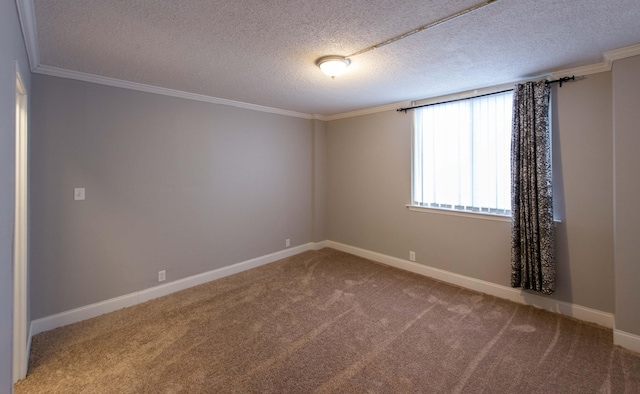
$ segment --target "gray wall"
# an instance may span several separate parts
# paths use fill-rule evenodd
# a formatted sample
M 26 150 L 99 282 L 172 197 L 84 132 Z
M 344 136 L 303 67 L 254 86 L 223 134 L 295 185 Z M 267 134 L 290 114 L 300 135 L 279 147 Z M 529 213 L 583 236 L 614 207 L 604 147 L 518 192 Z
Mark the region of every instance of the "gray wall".
M 640 278 L 640 210 L 638 203 L 640 190 L 640 56 L 616 61 L 613 68 L 613 91 L 615 158 L 615 298 L 615 327 L 620 330 L 640 336 L 640 286 L 638 282 Z
M 587 75 L 585 80 L 564 84 L 562 88 L 555 87 L 553 104 L 554 112 L 553 162 L 556 216 L 564 222 L 557 224 L 557 252 L 558 268 L 557 298 L 606 312 L 614 312 L 613 243 L 613 153 L 611 87 L 611 72 Z
M 0 6 L 0 393 L 12 393 L 12 349 L 13 327 L 13 279 L 12 244 L 14 215 L 15 139 L 15 61 L 17 60 L 20 68 L 20 72 L 28 95 L 31 96 L 31 84 L 29 67 L 15 3 L 11 1 L 1 1 Z
M 166 269 L 168 282 L 285 249 L 285 238 L 291 238 L 291 247 L 310 242 L 314 233 L 312 198 L 314 136 L 312 121 L 308 120 L 134 91 L 41 75 L 33 75 L 32 147 L 31 156 L 32 316 L 36 319 L 157 285 L 157 271 Z M 73 201 L 73 187 L 86 187 L 86 201 Z
M 410 202 L 411 129 L 412 115 L 390 111 L 332 121 L 327 124 L 328 178 L 327 232 L 331 240 L 408 260 L 409 250 L 415 251 L 418 263 L 506 286 L 510 286 L 510 223 L 483 219 L 409 211 L 405 206 Z M 610 73 L 601 73 L 558 89 L 555 102 L 557 118 L 554 119 L 554 168 L 556 179 L 556 202 L 562 223 L 558 225 L 558 285 L 554 298 L 613 313 L 612 163 L 611 94 Z

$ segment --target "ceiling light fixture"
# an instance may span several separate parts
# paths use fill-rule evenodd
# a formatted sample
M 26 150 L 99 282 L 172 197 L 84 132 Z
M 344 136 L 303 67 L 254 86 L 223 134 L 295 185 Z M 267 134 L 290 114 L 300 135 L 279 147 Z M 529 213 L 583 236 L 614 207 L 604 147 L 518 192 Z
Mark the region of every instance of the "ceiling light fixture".
M 348 56 L 342 56 L 334 55 L 321 57 L 316 61 L 316 65 L 326 74 L 334 78 L 344 72 L 351 62 L 349 58 L 381 47 L 423 31 L 452 20 L 464 15 L 472 12 L 498 1 L 499 0 L 487 0 L 483 2 L 436 21 L 419 27 L 371 46 L 358 51 Z
M 322 71 L 324 73 L 332 78 L 334 78 L 339 75 L 345 72 L 351 61 L 347 58 L 343 56 L 335 55 L 331 55 L 329 56 L 325 56 L 317 60 L 316 64 Z

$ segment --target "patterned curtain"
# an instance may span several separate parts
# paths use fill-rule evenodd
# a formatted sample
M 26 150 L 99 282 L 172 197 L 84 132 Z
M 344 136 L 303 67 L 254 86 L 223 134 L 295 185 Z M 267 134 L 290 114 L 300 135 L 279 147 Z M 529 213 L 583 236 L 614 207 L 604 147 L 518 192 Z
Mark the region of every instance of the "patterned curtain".
M 517 85 L 514 90 L 512 145 L 511 162 L 512 184 L 512 260 L 511 285 L 552 295 L 555 288 L 554 232 L 552 198 L 551 155 L 551 138 L 549 130 L 549 101 L 550 89 L 545 80 L 541 82 L 529 82 Z

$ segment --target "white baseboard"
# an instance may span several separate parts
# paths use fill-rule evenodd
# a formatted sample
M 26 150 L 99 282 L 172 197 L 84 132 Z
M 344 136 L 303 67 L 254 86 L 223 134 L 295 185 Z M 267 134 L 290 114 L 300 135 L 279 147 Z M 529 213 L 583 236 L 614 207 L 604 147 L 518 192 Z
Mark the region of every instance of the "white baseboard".
M 640 336 L 623 331 L 614 328 L 613 333 L 613 340 L 614 344 L 633 351 L 640 353 Z
M 569 316 L 585 321 L 594 323 L 609 328 L 613 328 L 614 316 L 612 314 L 574 304 L 556 300 L 517 289 L 469 277 L 390 256 L 328 240 L 327 246 L 331 248 L 381 263 L 425 276 L 501 298 L 527 305 L 531 305 L 536 307 Z
M 520 290 L 473 278 L 367 250 L 331 241 L 324 241 L 315 243 L 309 243 L 196 275 L 133 293 L 31 321 L 27 351 L 29 351 L 32 336 L 45 331 L 91 318 L 208 282 L 276 261 L 288 257 L 310 250 L 317 250 L 328 247 L 418 274 L 498 297 L 573 317 L 609 328 L 613 328 L 614 320 L 613 314 L 604 312 L 570 303 L 555 300 Z M 614 329 L 614 343 L 628 349 L 640 352 L 640 336 Z
M 228 276 L 257 267 L 285 258 L 310 250 L 315 250 L 315 243 L 305 244 L 285 249 L 274 253 L 224 267 L 168 283 L 164 285 L 157 286 L 138 292 L 139 302 L 140 303 L 205 283 Z
M 231 265 L 150 288 L 136 292 L 49 316 L 31 321 L 29 337 L 29 344 L 33 335 L 59 327 L 89 319 L 107 313 L 131 306 L 195 286 L 260 266 L 285 258 L 310 250 L 317 250 L 326 246 L 326 241 L 319 243 L 309 243 L 286 249 L 270 254 Z
M 329 242 L 331 241 L 326 240 L 324 241 L 322 241 L 314 243 L 314 250 L 319 250 L 324 248 L 329 247 Z

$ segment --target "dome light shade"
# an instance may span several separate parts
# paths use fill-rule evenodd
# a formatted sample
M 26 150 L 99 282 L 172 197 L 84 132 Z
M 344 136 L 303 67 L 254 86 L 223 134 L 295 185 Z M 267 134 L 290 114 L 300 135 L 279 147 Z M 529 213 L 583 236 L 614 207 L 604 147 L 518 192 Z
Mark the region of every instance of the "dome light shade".
M 350 63 L 350 59 L 343 57 L 345 56 L 332 55 L 330 56 L 326 56 L 321 58 L 316 61 L 316 65 L 322 70 L 322 72 L 334 78 L 339 75 L 345 72 L 347 68 Z

